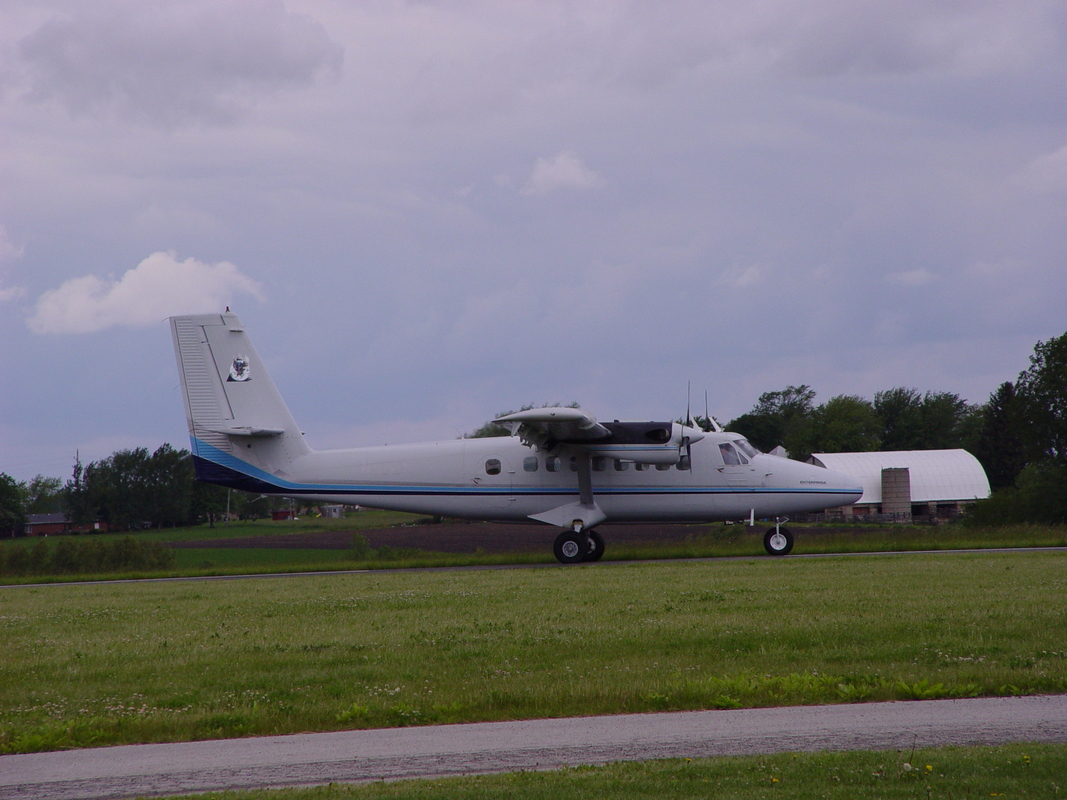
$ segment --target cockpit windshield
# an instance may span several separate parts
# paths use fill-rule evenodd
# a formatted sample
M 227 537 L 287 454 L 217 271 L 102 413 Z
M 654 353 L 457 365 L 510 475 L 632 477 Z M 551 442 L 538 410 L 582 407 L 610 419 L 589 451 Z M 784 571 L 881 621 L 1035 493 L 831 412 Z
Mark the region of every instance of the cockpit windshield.
M 754 457 L 760 453 L 760 451 L 749 443 L 746 438 L 737 438 L 732 440 L 735 445 L 750 458 Z

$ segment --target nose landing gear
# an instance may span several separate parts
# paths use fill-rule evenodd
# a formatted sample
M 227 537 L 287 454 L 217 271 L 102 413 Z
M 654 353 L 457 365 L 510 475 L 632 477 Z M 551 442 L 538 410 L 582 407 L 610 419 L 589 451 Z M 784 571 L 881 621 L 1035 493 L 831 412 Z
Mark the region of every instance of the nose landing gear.
M 768 530 L 764 537 L 764 546 L 769 555 L 780 556 L 788 554 L 793 548 L 794 540 L 793 535 L 785 528 L 781 526 L 782 519 L 776 522 L 775 527 Z

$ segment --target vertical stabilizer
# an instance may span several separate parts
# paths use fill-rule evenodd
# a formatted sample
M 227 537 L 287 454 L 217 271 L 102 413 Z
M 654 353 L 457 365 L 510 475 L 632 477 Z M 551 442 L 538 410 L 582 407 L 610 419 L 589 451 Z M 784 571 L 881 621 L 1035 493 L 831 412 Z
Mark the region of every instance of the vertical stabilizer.
M 236 315 L 220 314 L 172 317 L 170 321 L 181 381 L 193 456 L 198 479 L 258 491 L 263 490 L 262 482 L 272 476 L 284 478 L 291 463 L 310 451 L 302 435 Z

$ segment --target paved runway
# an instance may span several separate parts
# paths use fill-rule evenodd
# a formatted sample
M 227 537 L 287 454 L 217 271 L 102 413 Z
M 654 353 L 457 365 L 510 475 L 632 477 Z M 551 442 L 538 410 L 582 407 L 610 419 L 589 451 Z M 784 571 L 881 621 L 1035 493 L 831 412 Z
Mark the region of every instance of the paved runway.
M 1067 696 L 1015 697 L 630 715 L 309 734 L 187 743 L 139 745 L 0 757 L 0 798 L 40 798 L 44 800 L 118 798 L 244 788 L 288 786 L 538 769 L 626 760 L 824 750 L 893 749 L 947 745 L 988 745 L 1015 742 L 1067 742 Z

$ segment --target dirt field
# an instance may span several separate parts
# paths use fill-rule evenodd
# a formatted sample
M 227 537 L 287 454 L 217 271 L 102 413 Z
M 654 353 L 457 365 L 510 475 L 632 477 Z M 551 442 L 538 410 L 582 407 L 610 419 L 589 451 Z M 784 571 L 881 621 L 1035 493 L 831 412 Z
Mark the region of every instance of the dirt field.
M 509 552 L 542 550 L 550 548 L 558 531 L 548 525 L 445 522 L 440 524 L 416 525 L 361 531 L 373 548 L 388 546 L 441 552 L 470 553 L 480 549 L 486 552 Z M 199 548 L 216 547 L 330 549 L 346 549 L 351 546 L 353 531 L 339 530 L 311 533 L 277 534 L 257 537 L 176 542 L 169 546 Z M 709 527 L 698 525 L 617 524 L 597 526 L 608 544 L 648 542 L 676 542 L 703 533 Z M 805 537 L 820 531 L 813 529 L 804 529 Z M 753 536 L 762 534 L 765 528 L 754 529 Z

